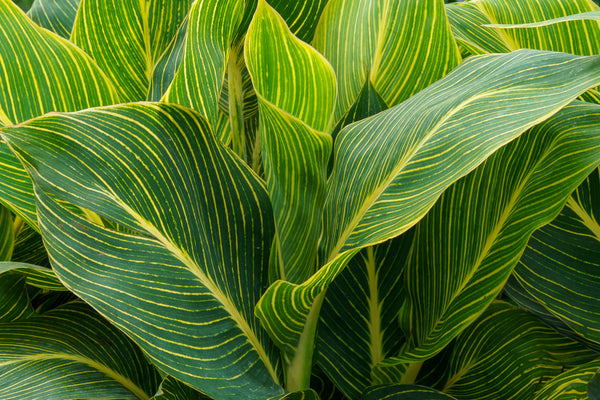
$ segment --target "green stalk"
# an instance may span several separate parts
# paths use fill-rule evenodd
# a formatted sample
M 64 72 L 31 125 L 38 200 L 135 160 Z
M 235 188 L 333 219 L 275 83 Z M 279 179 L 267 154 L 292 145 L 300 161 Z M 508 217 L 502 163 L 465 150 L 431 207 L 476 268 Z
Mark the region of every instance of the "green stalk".
M 243 106 L 243 94 L 242 67 L 238 64 L 242 50 L 242 43 L 232 48 L 229 58 L 227 67 L 228 77 L 228 96 L 232 146 L 234 152 L 238 155 L 245 161 L 247 161 L 246 148 L 246 136 L 244 127 Z
M 320 312 L 325 295 L 325 290 L 315 297 L 313 304 L 308 315 L 306 323 L 298 345 L 297 350 L 292 360 L 288 365 L 286 373 L 286 390 L 292 392 L 310 389 L 310 381 L 312 369 L 312 363 L 315 346 L 316 332 Z
M 400 384 L 414 384 L 416 379 L 423 364 L 422 360 L 421 362 L 410 363 L 406 371 L 403 375 L 401 379 Z

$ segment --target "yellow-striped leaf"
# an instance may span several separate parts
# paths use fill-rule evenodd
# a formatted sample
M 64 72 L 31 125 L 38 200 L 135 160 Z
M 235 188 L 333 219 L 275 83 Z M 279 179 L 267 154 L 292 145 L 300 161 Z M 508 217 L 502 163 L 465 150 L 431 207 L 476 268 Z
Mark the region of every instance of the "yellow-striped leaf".
M 279 278 L 299 284 L 316 272 L 316 257 L 318 242 L 321 235 L 321 217 L 324 203 L 328 161 L 331 153 L 332 141 L 329 133 L 336 96 L 335 75 L 329 63 L 314 49 L 294 36 L 288 29 L 284 21 L 264 0 L 260 0 L 246 37 L 245 58 L 258 98 L 260 114 L 260 139 L 264 169 L 269 193 L 273 207 L 277 231 Z
M 46 252 L 41 235 L 34 229 L 30 226 L 24 223 L 21 219 L 17 217 L 14 223 L 15 239 L 13 253 L 10 261 L 22 263 L 32 264 L 48 268 L 50 268 L 50 265 L 47 252 Z
M 416 227 L 415 240 L 406 269 L 406 289 L 411 302 L 403 318 L 407 321 L 411 335 L 397 361 L 421 361 L 436 354 L 479 315 L 499 293 L 524 250 L 531 234 L 538 228 L 551 221 L 559 212 L 569 195 L 600 162 L 600 137 L 597 127 L 600 122 L 600 106 L 582 103 L 569 106 L 498 151 L 481 166 L 447 190 L 429 213 Z
M 455 398 L 431 388 L 418 385 L 405 385 L 393 384 L 391 385 L 378 385 L 367 389 L 359 400 L 453 400 Z
M 385 358 L 396 354 L 404 337 L 397 320 L 398 309 L 404 300 L 402 267 L 411 245 L 413 230 L 404 235 L 380 245 L 365 248 L 350 261 L 348 265 L 333 282 L 328 289 L 320 315 L 317 346 L 319 350 L 318 363 L 321 368 L 342 392 L 351 399 L 359 398 L 365 388 L 376 384 L 372 371 L 373 367 Z
M 38 25 L 47 29 L 69 40 L 78 9 L 80 0 L 35 0 L 28 12 L 27 16 Z
M 71 43 L 50 33 L 34 24 L 10 0 L 0 0 L 0 126 L 15 124 L 52 111 L 74 111 L 90 107 L 115 103 L 119 101 L 115 91 L 107 78 L 87 55 Z M 31 225 L 36 225 L 35 204 L 31 182 L 19 162 L 7 147 L 4 142 L 0 140 L 0 201 Z
M 597 386 L 593 392 L 589 386 L 600 371 L 600 359 L 595 360 L 579 366 L 563 373 L 557 376 L 545 384 L 536 394 L 533 400 L 597 400 L 600 398 Z
M 26 286 L 26 276 L 16 272 L 3 270 L 2 266 L 3 262 L 0 262 L 0 323 L 21 320 L 29 318 L 36 314 L 30 302 L 30 298 Z
M 20 262 L 6 261 L 4 262 L 0 262 L 0 274 L 4 273 L 8 271 L 12 271 L 26 278 L 26 283 L 32 286 L 46 290 L 59 291 L 65 291 L 67 290 L 58 279 L 52 269 L 36 265 Z
M 89 399 L 111 399 L 148 400 L 159 384 L 159 376 L 138 348 L 129 339 L 96 313 L 88 306 L 76 301 L 38 317 L 16 322 L 0 322 L 0 397 L 4 400 L 41 399 L 66 400 L 82 398 Z
M 600 291 L 600 222 L 600 171 L 596 169 L 569 198 L 561 213 L 549 224 L 534 232 L 513 274 L 517 284 L 531 296 L 544 308 L 579 335 L 600 345 L 600 299 L 597 295 Z
M 442 77 L 456 66 L 460 61 L 460 55 L 450 29 L 442 2 L 435 0 L 404 0 L 400 1 L 384 0 L 370 1 L 330 0 L 325 8 L 316 30 L 313 44 L 331 63 L 336 73 L 338 88 L 338 99 L 334 116 L 336 121 L 346 112 L 355 101 L 365 81 L 369 79 L 388 106 L 396 105 Z
M 219 100 L 230 56 L 231 44 L 241 21 L 244 4 L 242 0 L 206 0 L 194 2 L 190 12 L 184 51 L 181 61 L 172 83 L 163 97 L 164 101 L 188 106 L 202 113 L 209 121 L 214 131 L 218 125 L 219 111 Z
M 312 0 L 300 1 L 278 0 L 268 0 L 269 4 L 279 13 L 286 22 L 293 34 L 301 40 L 307 43 L 311 42 L 315 33 L 316 28 L 324 9 L 330 0 Z
M 12 214 L 10 212 L 7 208 L 0 206 L 0 261 L 7 261 L 11 259 L 13 253 L 15 237 L 14 227 Z
M 133 0 L 81 0 L 79 10 L 73 28 L 71 40 L 91 56 L 113 81 L 120 97 L 123 102 L 145 100 L 147 95 L 154 66 L 173 38 L 190 7 L 192 0 L 151 0 L 147 1 Z
M 209 397 L 193 389 L 171 376 L 168 376 L 163 379 L 157 392 L 152 398 L 151 400 L 211 400 Z
M 279 377 L 276 351 L 254 315 L 254 307 L 267 283 L 268 256 L 274 231 L 268 196 L 260 180 L 212 135 L 209 125 L 201 115 L 188 108 L 160 103 L 143 103 L 88 110 L 72 114 L 54 114 L 2 131 L 34 177 L 41 230 L 56 273 L 66 287 L 88 302 L 112 323 L 130 336 L 160 369 L 211 397 L 222 398 L 238 397 L 261 400 L 282 395 L 284 390 L 277 384 Z M 118 231 L 89 220 L 74 210 L 70 203 L 90 210 L 139 234 Z
M 540 387 L 540 381 L 544 381 L 558 375 L 565 369 L 590 361 L 598 355 L 579 344 L 561 335 L 528 312 L 507 303 L 499 301 L 494 303 L 471 325 L 438 357 L 424 363 L 421 369 L 424 377 L 418 379 L 418 383 L 434 387 L 461 400 L 529 400 Z

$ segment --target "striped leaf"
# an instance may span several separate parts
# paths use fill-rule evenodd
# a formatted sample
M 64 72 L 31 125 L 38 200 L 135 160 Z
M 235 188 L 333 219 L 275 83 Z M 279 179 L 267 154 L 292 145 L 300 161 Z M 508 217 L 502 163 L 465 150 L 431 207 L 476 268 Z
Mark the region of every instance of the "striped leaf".
M 596 19 L 598 7 L 588 0 L 527 0 L 516 2 L 500 0 L 483 0 L 475 2 L 457 5 L 448 5 L 447 9 L 453 32 L 465 53 L 480 54 L 484 52 L 502 52 L 525 48 L 565 52 L 580 55 L 591 55 L 600 54 L 600 42 L 594 39 L 600 36 L 600 24 Z
M 325 9 L 316 30 L 313 44 L 331 63 L 337 76 L 338 92 L 338 99 L 334 115 L 336 122 L 348 110 L 355 101 L 365 81 L 369 79 L 388 106 L 396 105 L 442 77 L 460 63 L 460 56 L 450 29 L 442 2 L 435 0 L 405 0 L 401 2 L 388 0 L 369 1 L 330 0 Z M 401 29 L 397 27 L 410 27 L 410 29 Z
M 49 30 L 69 40 L 78 9 L 80 0 L 35 0 L 28 12 L 27 15 L 31 20 L 40 26 Z
M 131 0 L 108 1 L 102 0 L 82 0 L 73 28 L 71 40 L 93 58 L 100 67 L 112 80 L 123 102 L 136 101 L 146 99 L 154 65 L 158 60 L 176 34 L 181 22 L 189 10 L 192 0 L 151 0 L 147 1 Z
M 381 242 L 404 232 L 421 219 L 450 184 L 474 168 L 493 152 L 535 124 L 547 118 L 588 88 L 599 83 L 598 57 L 583 58 L 562 54 L 523 50 L 505 55 L 487 55 L 470 58 L 441 80 L 400 105 L 377 115 L 344 128 L 337 139 L 334 171 L 328 182 L 328 195 L 325 209 L 321 259 L 330 261 L 308 280 L 300 285 L 278 280 L 267 290 L 257 306 L 257 315 L 278 346 L 293 355 L 301 340 L 308 340 L 311 327 L 316 323 L 321 295 L 358 249 Z M 578 70 L 579 81 L 570 77 L 568 72 Z
M 477 320 L 458 336 L 455 342 L 443 353 L 441 358 L 435 358 L 425 363 L 422 369 L 426 376 L 418 382 L 435 388 L 462 400 L 506 400 L 530 400 L 542 382 L 560 374 L 564 369 L 592 360 L 596 355 L 581 345 L 559 334 L 528 312 L 507 303 L 498 301 L 493 303 Z
M 557 376 L 545 384 L 539 392 L 537 392 L 533 400 L 599 400 L 598 391 L 592 392 L 590 389 L 591 380 L 598 376 L 598 371 L 600 371 L 600 359 L 595 360 L 579 366 L 563 373 Z
M 237 396 L 249 399 L 265 399 L 281 395 L 274 349 L 254 316 L 254 307 L 267 283 L 268 257 L 273 234 L 272 215 L 267 194 L 261 182 L 213 136 L 205 119 L 191 109 L 162 103 L 145 103 L 94 109 L 72 114 L 56 114 L 36 119 L 3 132 L 24 162 L 35 181 L 40 226 L 56 273 L 66 287 L 88 302 L 112 323 L 130 336 L 159 368 L 185 383 L 216 399 Z M 88 209 L 139 234 L 126 233 L 105 227 L 74 211 L 70 203 Z
M 67 400 L 79 398 L 126 399 L 148 399 L 158 384 L 158 375 L 148 363 L 139 349 L 128 339 L 86 305 L 78 302 L 69 304 L 47 313 L 42 316 L 23 321 L 0 324 L 0 398 L 7 400 L 38 399 Z
M 13 219 L 12 215 L 8 209 L 4 207 L 0 206 L 0 261 L 7 261 L 11 259 L 13 253 L 15 237 L 14 230 Z
M 285 21 L 292 33 L 301 40 L 307 43 L 311 42 L 315 33 L 316 28 L 324 9 L 330 0 L 313 0 L 299 1 L 277 0 L 268 0 L 269 4 L 278 12 Z
M 412 242 L 412 230 L 398 238 L 380 245 L 365 248 L 353 258 L 328 289 L 320 315 L 321 318 L 318 331 L 319 366 L 343 393 L 350 398 L 359 398 L 364 389 L 377 383 L 373 379 L 372 368 L 385 358 L 394 354 L 399 350 L 403 335 L 397 320 L 399 308 L 403 300 L 403 279 L 402 268 Z
M 241 22 L 243 7 L 243 0 L 207 0 L 195 2 L 190 12 L 185 47 L 179 67 L 169 88 L 163 97 L 163 101 L 189 106 L 207 117 L 214 131 L 217 126 L 220 95 L 230 55 L 231 43 Z
M 10 0 L 0 0 L 0 81 L 0 126 L 23 122 L 51 111 L 74 111 L 95 106 L 110 104 L 118 102 L 118 98 L 110 82 L 91 59 L 73 44 L 54 35 L 34 24 Z M 0 139 L 0 201 L 29 224 L 36 225 L 35 201 L 31 182 L 20 163 L 4 143 Z
M 379 385 L 367 389 L 360 400 L 452 400 L 455 398 L 431 388 L 417 385 Z
M 171 376 L 167 376 L 162 381 L 156 395 L 152 397 L 152 400 L 210 400 L 209 397 L 193 389 Z
M 421 361 L 436 354 L 477 317 L 490 303 L 500 291 L 525 248 L 530 235 L 538 228 L 551 221 L 559 212 L 569 195 L 600 162 L 600 136 L 597 128 L 600 123 L 600 106 L 576 102 L 495 153 L 481 166 L 447 190 L 429 213 L 416 227 L 415 240 L 406 268 L 406 290 L 411 302 L 403 318 L 407 321 L 411 335 L 396 362 Z
M 26 277 L 22 274 L 10 271 L 6 272 L 0 269 L 0 323 L 21 320 L 29 318 L 36 314 L 30 302 L 30 298 L 26 288 Z M 0 350 L 0 359 L 2 356 L 2 350 Z M 0 263 L 1 268 L 4 263 Z
M 50 265 L 47 252 L 46 252 L 41 235 L 29 225 L 25 224 L 22 220 L 17 217 L 15 220 L 14 228 L 16 237 L 15 240 L 13 253 L 10 261 L 22 263 L 32 264 L 48 268 L 50 268 Z
M 332 145 L 332 139 L 328 132 L 331 127 L 331 118 L 336 97 L 335 76 L 328 62 L 313 48 L 293 36 L 282 19 L 264 0 L 260 0 L 246 37 L 245 58 L 258 97 L 260 114 L 260 139 L 264 170 L 276 222 L 279 263 L 279 278 L 294 283 L 302 283 L 316 271 L 316 257 L 318 241 L 321 235 L 321 216 L 324 202 L 327 167 Z
M 600 266 L 600 171 L 596 169 L 569 198 L 561 213 L 549 224 L 536 231 L 528 242 L 527 247 L 513 274 L 517 284 L 531 296 L 544 308 L 578 334 L 600 345 L 600 299 L 598 295 L 600 288 L 600 277 L 598 273 Z
M 55 273 L 49 268 L 42 267 L 37 265 L 29 264 L 18 262 L 4 261 L 6 262 L 0 262 L 0 274 L 4 273 L 8 271 L 12 271 L 25 278 L 27 284 L 42 289 L 56 291 L 65 291 L 66 289 L 57 278 Z

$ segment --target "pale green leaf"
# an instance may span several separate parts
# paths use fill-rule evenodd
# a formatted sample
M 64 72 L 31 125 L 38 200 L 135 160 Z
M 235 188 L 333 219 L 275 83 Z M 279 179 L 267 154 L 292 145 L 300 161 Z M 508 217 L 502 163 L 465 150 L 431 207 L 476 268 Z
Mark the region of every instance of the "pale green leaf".
M 49 115 L 3 131 L 34 177 L 41 230 L 56 273 L 66 287 L 88 302 L 112 323 L 130 336 L 160 369 L 209 396 L 219 398 L 238 396 L 249 399 L 264 399 L 284 394 L 277 382 L 279 376 L 275 350 L 254 315 L 254 307 L 267 283 L 268 257 L 273 234 L 272 215 L 266 191 L 257 177 L 213 136 L 205 119 L 192 109 L 161 103 L 142 103 L 87 110 L 79 113 Z M 90 210 L 139 234 L 117 231 L 88 220 L 65 201 Z
M 532 400 L 599 400 L 597 393 L 590 393 L 588 385 L 592 378 L 596 376 L 600 370 L 600 358 L 562 373 L 546 383 L 536 394 Z
M 369 79 L 388 106 L 396 105 L 442 77 L 456 66 L 460 61 L 460 55 L 450 29 L 442 2 L 435 0 L 403 0 L 399 2 L 390 0 L 360 0 L 356 1 L 344 0 L 330 0 L 325 9 L 316 30 L 313 44 L 331 63 L 336 73 L 338 88 L 338 99 L 334 116 L 336 121 L 346 112 L 355 101 L 365 81 Z
M 67 39 L 70 38 L 72 29 L 80 2 L 80 0 L 35 0 L 28 12 L 27 16 L 38 25 L 51 31 Z
M 517 283 L 531 296 L 553 315 L 558 318 L 575 332 L 587 339 L 600 345 L 600 299 L 597 295 L 600 291 L 600 222 L 600 173 L 597 168 L 569 198 L 561 213 L 549 224 L 536 231 L 528 242 L 527 248 L 516 267 L 513 275 Z
M 438 357 L 424 363 L 421 369 L 426 377 L 418 379 L 418 383 L 434 387 L 461 400 L 529 400 L 539 388 L 540 382 L 558 375 L 565 369 L 591 360 L 598 356 L 579 344 L 561 335 L 528 312 L 504 302 L 495 302 L 471 325 Z
M 484 310 L 501 290 L 524 250 L 531 234 L 538 228 L 551 221 L 559 212 L 569 195 L 600 162 L 600 138 L 597 127 L 600 122 L 600 106 L 584 103 L 576 103 L 567 107 L 543 123 L 538 125 L 488 158 L 484 164 L 449 188 L 423 220 L 416 227 L 415 240 L 406 271 L 406 288 L 411 304 L 405 315 L 411 335 L 397 362 L 421 361 L 437 353 Z
M 91 56 L 113 81 L 122 101 L 137 101 L 146 99 L 154 66 L 168 46 L 190 8 L 191 0 L 151 0 L 147 1 L 133 0 L 107 1 L 103 0 L 81 0 L 71 37 L 72 41 Z
M 74 111 L 90 107 L 115 103 L 119 100 L 110 82 L 90 57 L 71 43 L 35 25 L 10 0 L 0 0 L 0 126 L 19 123 L 52 111 Z M 0 201 L 31 225 L 36 226 L 35 207 L 31 182 L 19 162 L 7 147 L 4 141 L 0 141 Z
M 316 50 L 293 36 L 282 19 L 264 0 L 260 0 L 246 37 L 245 58 L 258 97 L 260 116 L 259 126 L 263 165 L 276 223 L 279 263 L 279 277 L 292 283 L 302 283 L 316 271 L 316 257 L 318 242 L 321 235 L 321 218 L 325 195 L 325 186 L 332 141 L 329 132 L 336 93 L 334 72 L 329 64 Z
M 0 323 L 0 398 L 7 400 L 39 399 L 44 400 L 69 400 L 78 398 L 95 399 L 149 399 L 158 384 L 158 375 L 148 363 L 139 349 L 121 333 L 86 305 L 78 302 L 66 305 L 38 317 L 23 321 Z

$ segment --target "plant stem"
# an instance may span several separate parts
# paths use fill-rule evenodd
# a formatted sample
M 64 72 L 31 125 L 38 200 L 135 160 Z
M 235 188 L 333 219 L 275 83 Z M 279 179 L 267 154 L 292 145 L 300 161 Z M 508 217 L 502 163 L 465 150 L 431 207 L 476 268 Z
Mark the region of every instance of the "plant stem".
M 286 389 L 291 392 L 305 390 L 310 388 L 310 381 L 312 369 L 313 354 L 315 347 L 316 331 L 318 323 L 320 312 L 326 291 L 322 291 L 315 299 L 307 317 L 307 320 L 294 357 L 288 366 L 286 376 Z
M 230 54 L 227 67 L 228 77 L 228 92 L 229 112 L 231 132 L 232 146 L 234 152 L 240 156 L 245 161 L 247 161 L 246 150 L 246 138 L 244 126 L 243 109 L 243 95 L 242 68 L 238 64 L 242 50 L 242 43 L 233 47 Z
M 420 362 L 410 363 L 406 371 L 403 375 L 401 379 L 400 384 L 414 384 L 417 377 L 422 366 L 423 362 L 422 361 Z

